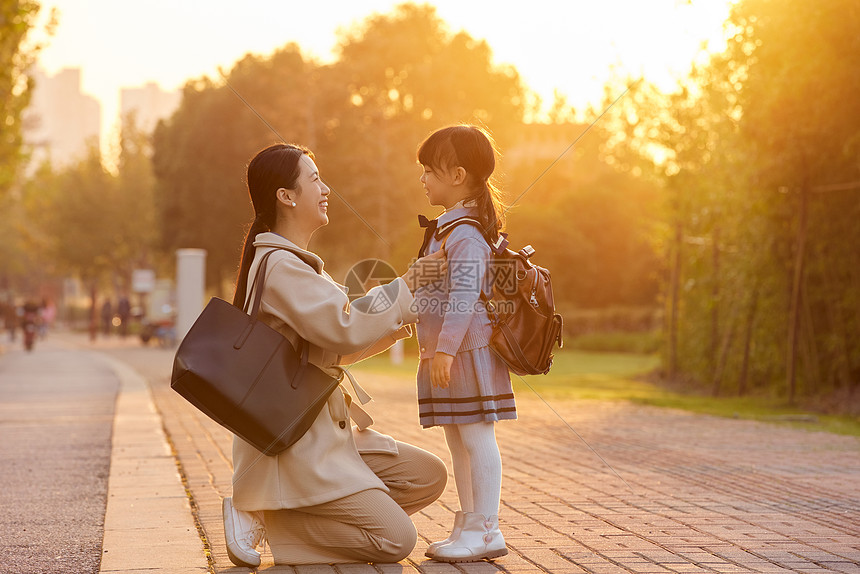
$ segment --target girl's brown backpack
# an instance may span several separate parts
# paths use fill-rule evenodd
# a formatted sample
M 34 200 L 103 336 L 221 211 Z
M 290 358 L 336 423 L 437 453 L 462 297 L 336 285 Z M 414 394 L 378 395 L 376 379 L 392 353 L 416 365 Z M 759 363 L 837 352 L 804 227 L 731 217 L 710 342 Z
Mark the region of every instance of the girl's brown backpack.
M 490 294 L 481 293 L 493 328 L 490 344 L 492 349 L 502 358 L 512 372 L 522 376 L 548 373 L 551 367 L 555 345 L 563 346 L 563 318 L 555 311 L 549 270 L 529 262 L 535 250 L 529 245 L 516 252 L 508 249 L 507 234 L 501 233 L 495 243 L 487 238 L 479 221 L 468 216 L 451 221 L 435 229 L 436 240 L 443 239 L 443 247 L 449 233 L 458 225 L 467 224 L 478 227 L 489 244 L 493 255 L 487 270 L 492 274 L 492 290 Z

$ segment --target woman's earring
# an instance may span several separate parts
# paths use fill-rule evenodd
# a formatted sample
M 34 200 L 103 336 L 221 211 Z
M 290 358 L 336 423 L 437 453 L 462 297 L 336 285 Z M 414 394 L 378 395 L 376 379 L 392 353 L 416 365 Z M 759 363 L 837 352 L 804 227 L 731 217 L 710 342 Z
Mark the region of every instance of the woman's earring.
M 293 207 L 297 206 L 296 205 L 296 204 L 293 200 L 291 203 L 292 208 Z

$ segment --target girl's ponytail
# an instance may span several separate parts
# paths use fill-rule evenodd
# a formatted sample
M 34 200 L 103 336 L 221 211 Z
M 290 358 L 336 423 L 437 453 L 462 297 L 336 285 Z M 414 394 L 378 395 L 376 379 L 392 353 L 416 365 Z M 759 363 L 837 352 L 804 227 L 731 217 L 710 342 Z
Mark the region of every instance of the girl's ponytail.
M 472 198 L 476 203 L 479 220 L 482 224 L 484 233 L 491 241 L 495 241 L 504 225 L 504 214 L 506 210 L 500 190 L 493 184 L 493 173 L 495 169 L 496 158 L 499 154 L 492 136 L 485 130 L 476 126 L 461 126 L 453 135 L 452 139 L 458 158 L 471 179 L 471 187 L 474 191 Z
M 501 199 L 501 193 L 493 184 L 490 180 L 484 180 L 478 187 L 478 192 L 474 199 L 478 212 L 478 218 L 482 225 L 485 234 L 491 241 L 495 241 L 499 232 L 504 228 L 504 215 L 506 207 Z

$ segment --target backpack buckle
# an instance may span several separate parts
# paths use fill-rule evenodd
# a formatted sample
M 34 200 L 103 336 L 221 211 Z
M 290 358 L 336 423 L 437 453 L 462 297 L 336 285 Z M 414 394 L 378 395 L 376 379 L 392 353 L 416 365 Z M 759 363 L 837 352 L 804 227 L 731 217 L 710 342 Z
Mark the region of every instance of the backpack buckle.
M 508 233 L 500 232 L 496 240 L 490 244 L 491 249 L 494 253 L 498 255 L 504 253 L 509 243 L 507 239 Z

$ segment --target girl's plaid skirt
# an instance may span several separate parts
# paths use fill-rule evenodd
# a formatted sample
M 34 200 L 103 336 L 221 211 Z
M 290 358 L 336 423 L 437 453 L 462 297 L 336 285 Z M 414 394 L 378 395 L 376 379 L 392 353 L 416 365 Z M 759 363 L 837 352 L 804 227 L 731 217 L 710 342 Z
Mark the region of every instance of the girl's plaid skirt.
M 447 388 L 433 388 L 429 372 L 432 359 L 420 360 L 417 377 L 417 386 L 420 424 L 425 428 L 437 425 L 488 422 L 517 418 L 515 401 L 509 372 L 506 364 L 488 346 L 459 352 L 455 357 L 451 367 L 451 379 Z

